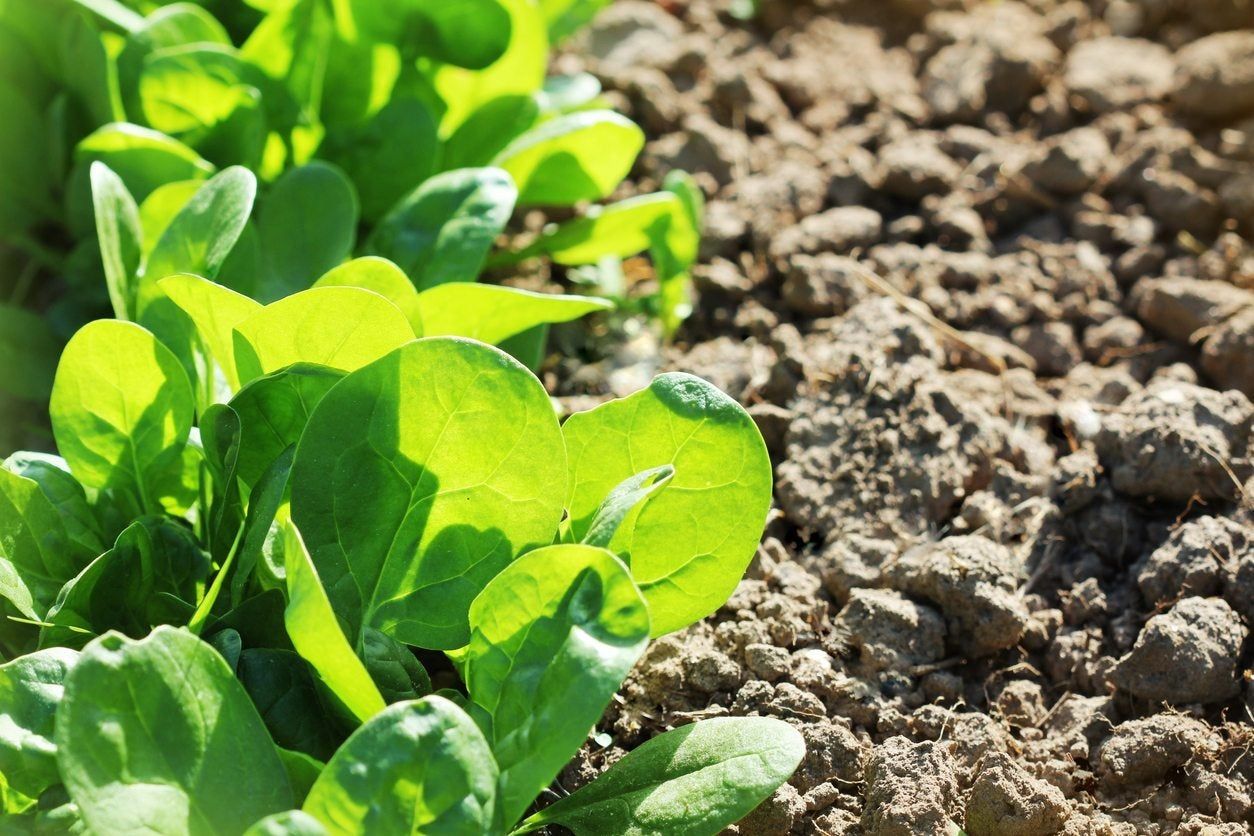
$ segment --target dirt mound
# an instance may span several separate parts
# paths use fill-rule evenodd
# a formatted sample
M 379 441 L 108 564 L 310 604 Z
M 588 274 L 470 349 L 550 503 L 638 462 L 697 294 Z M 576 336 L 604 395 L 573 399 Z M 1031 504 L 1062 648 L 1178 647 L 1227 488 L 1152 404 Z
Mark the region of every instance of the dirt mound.
M 793 781 L 737 829 L 742 834 L 1049 834 L 1229 834 L 1254 825 L 1254 685 L 1250 631 L 1254 610 L 1254 245 L 1254 6 L 1246 0 L 919 2 L 912 0 L 762 0 L 756 21 L 734 20 L 721 0 L 620 0 L 564 62 L 585 63 L 651 132 L 637 176 L 646 187 L 676 167 L 697 171 L 710 199 L 696 310 L 676 345 L 659 355 L 646 344 L 567 378 L 571 393 L 607 394 L 615 375 L 671 366 L 709 376 L 752 409 L 777 463 L 777 507 L 749 578 L 714 618 L 654 645 L 602 725 L 613 741 L 566 776 L 576 784 L 651 734 L 698 717 L 754 713 L 786 718 L 804 733 L 810 752 Z

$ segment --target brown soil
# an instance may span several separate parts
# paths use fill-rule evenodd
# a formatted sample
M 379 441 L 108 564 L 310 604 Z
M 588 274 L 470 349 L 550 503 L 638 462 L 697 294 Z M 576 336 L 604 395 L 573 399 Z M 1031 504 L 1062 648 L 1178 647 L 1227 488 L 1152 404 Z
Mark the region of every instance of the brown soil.
M 776 462 L 776 509 L 749 577 L 716 617 L 654 645 L 601 725 L 614 743 L 586 755 L 563 779 L 573 787 L 649 736 L 699 717 L 754 713 L 785 717 L 803 732 L 810 751 L 792 781 L 735 830 L 743 834 L 947 834 L 1152 834 L 1246 834 L 1254 820 L 1254 688 L 1249 631 L 1254 618 L 1254 244 L 1254 3 L 1249 0 L 765 1 L 756 22 L 733 20 L 724 0 L 619 0 L 563 62 L 591 69 L 652 135 L 637 175 L 645 189 L 674 167 L 699 172 L 710 201 L 696 313 L 671 348 L 641 336 L 615 357 L 561 375 L 574 400 L 632 389 L 661 367 L 702 373 L 740 399 L 758 419 Z

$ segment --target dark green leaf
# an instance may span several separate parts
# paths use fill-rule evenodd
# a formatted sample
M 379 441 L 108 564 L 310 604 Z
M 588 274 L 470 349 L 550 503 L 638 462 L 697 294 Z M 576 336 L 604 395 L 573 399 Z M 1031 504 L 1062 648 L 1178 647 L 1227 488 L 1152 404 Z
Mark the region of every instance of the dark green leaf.
M 61 699 L 67 674 L 77 661 L 79 653 L 65 648 L 54 648 L 26 655 L 0 666 L 0 773 L 11 788 L 31 798 L 36 798 L 47 789 L 61 782 L 56 763 L 56 748 L 53 741 L 57 707 Z
M 319 152 L 319 156 L 339 166 L 357 187 L 362 219 L 376 223 L 405 195 L 416 187 L 438 169 L 440 147 L 436 120 L 426 105 L 414 98 L 397 97 L 381 109 L 360 122 L 331 131 Z
M 259 296 L 262 301 L 270 301 L 309 288 L 315 279 L 342 262 L 351 254 L 355 240 L 358 215 L 356 196 L 352 185 L 338 169 L 325 163 L 315 162 L 289 171 L 277 180 L 259 206 L 258 227 L 266 273 Z
M 164 517 L 143 517 L 123 531 L 112 548 L 90 563 L 83 571 L 64 586 L 46 617 L 48 624 L 41 633 L 41 645 L 80 646 L 94 636 L 113 630 L 135 637 L 142 637 L 159 624 L 183 624 L 191 616 L 210 570 L 209 560 L 199 547 L 189 529 Z
M 499 169 L 485 168 L 446 172 L 429 179 L 397 205 L 376 228 L 367 245 L 367 250 L 394 261 L 421 290 L 448 282 L 471 282 L 477 278 L 488 251 L 513 212 L 517 192 L 509 176 Z
M 60 342 L 47 321 L 31 311 L 0 303 L 0 392 L 25 400 L 42 401 L 48 397 L 60 350 Z
M 240 655 L 237 675 L 278 746 L 324 760 L 332 755 L 344 736 L 335 726 L 334 717 L 320 696 L 316 682 L 304 660 L 294 651 L 264 648 L 244 650 Z
M 98 833 L 147 833 L 204 836 L 241 832 L 263 816 L 290 809 L 294 803 L 288 777 L 268 733 L 245 692 L 214 648 L 185 631 L 163 626 L 139 642 L 111 633 L 89 644 L 69 676 L 55 725 L 61 775 L 90 829 Z
M 431 693 L 432 688 L 431 681 L 426 671 L 408 647 L 373 628 L 366 628 L 363 632 L 362 650 L 363 662 L 384 698 L 389 704 L 406 700 L 416 699 Z

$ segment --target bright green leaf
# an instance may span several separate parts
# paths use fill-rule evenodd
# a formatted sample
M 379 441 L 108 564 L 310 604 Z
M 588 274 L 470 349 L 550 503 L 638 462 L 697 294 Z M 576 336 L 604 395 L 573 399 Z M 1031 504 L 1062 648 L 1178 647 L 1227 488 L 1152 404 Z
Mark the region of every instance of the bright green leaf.
M 625 179 L 644 144 L 644 132 L 628 119 L 612 111 L 583 111 L 555 118 L 543 123 L 517 139 L 501 152 L 495 163 L 512 175 L 518 187 L 520 205 L 568 206 L 586 200 L 598 200 L 607 196 Z
M 544 232 L 536 241 L 507 260 L 515 261 L 546 254 L 559 264 L 568 265 L 593 264 L 606 257 L 626 258 L 647 250 L 656 239 L 664 234 L 678 212 L 684 211 L 679 198 L 669 193 L 655 193 L 628 199 L 603 208 L 595 207 L 586 216 L 569 221 Z
M 450 283 L 431 288 L 419 294 L 419 309 L 423 333 L 428 336 L 457 336 L 471 338 L 495 345 L 539 325 L 571 321 L 590 313 L 612 309 L 614 304 L 606 300 L 580 296 L 546 294 L 506 287 L 472 283 Z
M 295 363 L 314 363 L 345 371 L 353 371 L 375 360 L 401 345 L 414 339 L 413 329 L 400 309 L 377 293 L 353 287 L 321 287 L 304 291 L 270 304 L 235 327 L 234 350 L 239 379 L 245 383 Z
M 470 613 L 471 637 L 463 665 L 470 698 L 491 716 L 488 733 L 500 770 L 499 793 L 500 819 L 507 824 L 517 820 L 536 797 L 554 779 L 596 723 L 649 641 L 649 612 L 626 567 L 607 550 L 582 545 L 555 545 L 529 552 L 501 572 L 473 602 Z
M 587 528 L 581 542 L 588 545 L 607 548 L 625 519 L 640 505 L 671 481 L 674 475 L 674 466 L 663 465 L 637 473 L 620 483 L 605 499 L 598 508 Z
M 292 515 L 304 536 L 336 610 L 353 635 L 369 625 L 418 648 L 453 649 L 467 642 L 469 604 L 488 581 L 522 552 L 551 541 L 561 514 L 560 496 L 552 488 L 564 481 L 564 450 L 549 397 L 534 375 L 500 351 L 478 343 L 450 338 L 430 338 L 413 342 L 342 380 L 315 408 L 300 443 L 293 475 Z
M 93 162 L 90 171 L 97 236 L 100 247 L 107 286 L 115 317 L 123 320 L 132 319 L 136 312 L 136 291 L 143 258 L 143 234 L 138 207 L 122 180 L 102 162 Z
M 370 290 L 388 299 L 403 312 L 418 336 L 423 336 L 420 316 L 418 312 L 418 291 L 405 273 L 395 264 L 384 258 L 373 256 L 366 256 L 349 261 L 327 272 L 314 283 L 313 287 L 349 286 Z
M 85 555 L 95 555 L 103 551 L 100 526 L 89 504 L 83 487 L 71 474 L 64 458 L 43 453 L 22 451 L 10 455 L 3 463 L 3 468 L 12 473 L 35 481 L 48 499 L 57 510 L 71 544 L 68 548 Z
M 229 387 L 234 391 L 240 388 L 234 354 L 233 332 L 235 327 L 262 309 L 261 304 L 245 296 L 213 282 L 190 274 L 178 274 L 161 279 L 158 283 L 160 289 L 190 317 L 205 344 L 225 376 Z
M 577 540 L 585 536 L 603 499 L 624 480 L 647 468 L 672 464 L 676 473 L 668 486 L 623 522 L 608 548 L 624 557 L 649 603 L 655 636 L 682 628 L 715 611 L 734 590 L 755 552 L 771 502 L 772 478 L 769 458 L 757 426 L 739 405 L 704 380 L 674 372 L 657 377 L 648 389 L 573 416 L 563 426 L 570 462 L 569 500 L 572 534 Z
M 239 238 L 251 212 L 256 193 L 257 183 L 255 174 L 239 166 L 224 170 L 206 182 L 173 219 L 151 252 L 145 270 L 146 281 L 152 283 L 177 273 L 189 273 L 213 280 Z
M 328 831 L 315 818 L 300 810 L 294 810 L 272 815 L 257 822 L 246 831 L 244 836 L 328 836 Z
M 192 426 L 193 398 L 190 385 L 179 361 L 146 330 L 135 324 L 103 319 L 84 326 L 67 344 L 56 374 L 49 410 L 56 443 L 75 477 L 87 488 L 107 491 L 123 502 L 129 502 L 136 513 L 161 511 L 162 486 L 168 486 L 183 467 L 182 455 Z
M 385 703 L 360 659 L 356 655 L 341 629 L 339 621 L 298 530 L 291 524 L 285 526 L 285 565 L 287 580 L 288 602 L 284 615 L 289 635 L 297 651 L 311 666 L 325 685 L 359 722 L 364 722 L 384 709 Z

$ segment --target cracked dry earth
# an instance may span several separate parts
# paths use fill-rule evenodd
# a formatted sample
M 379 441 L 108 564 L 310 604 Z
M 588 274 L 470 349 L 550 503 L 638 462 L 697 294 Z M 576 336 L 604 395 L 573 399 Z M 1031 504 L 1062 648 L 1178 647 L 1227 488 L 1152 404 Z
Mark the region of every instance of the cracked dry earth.
M 1254 825 L 1254 512 L 1254 4 L 1248 0 L 765 1 L 755 22 L 733 20 L 724 2 L 619 0 L 561 60 L 562 69 L 586 67 L 651 133 L 635 182 L 647 189 L 674 167 L 696 172 L 710 199 L 696 313 L 670 348 L 639 338 L 606 360 L 550 370 L 550 378 L 572 402 L 630 390 L 662 367 L 702 373 L 741 400 L 758 420 L 776 464 L 775 508 L 751 572 L 727 605 L 704 623 L 655 643 L 601 724 L 605 748 L 589 747 L 561 783 L 571 789 L 653 734 L 699 717 L 756 714 L 784 717 L 804 734 L 809 752 L 793 779 L 732 832 L 743 834 L 1007 834 L 1239 834 Z

